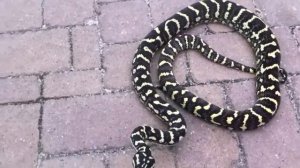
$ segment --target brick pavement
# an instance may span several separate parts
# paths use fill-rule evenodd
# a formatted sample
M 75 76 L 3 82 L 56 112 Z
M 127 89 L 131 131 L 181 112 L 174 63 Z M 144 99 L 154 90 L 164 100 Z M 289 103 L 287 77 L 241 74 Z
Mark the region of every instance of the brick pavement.
M 110 168 L 131 167 L 131 159 L 134 153 L 129 140 L 130 132 L 138 125 L 147 124 L 161 128 L 166 127 L 139 102 L 131 86 L 130 71 L 132 58 L 139 41 L 151 28 L 182 8 L 197 0 L 173 0 L 169 1 L 157 0 L 87 0 L 81 1 L 35 0 L 1 0 L 0 5 L 1 17 L 0 34 L 0 168 L 32 167 L 39 168 L 82 168 L 91 167 Z M 278 38 L 282 51 L 282 65 L 289 73 L 288 82 L 282 86 L 282 103 L 277 115 L 268 125 L 258 130 L 247 132 L 231 132 L 205 123 L 182 111 L 189 127 L 186 139 L 175 146 L 153 146 L 154 155 L 157 159 L 157 167 L 172 168 L 259 168 L 263 167 L 270 168 L 278 167 L 293 168 L 300 167 L 300 34 L 300 4 L 293 0 L 280 1 L 264 0 L 234 0 L 260 15 L 271 26 Z M 179 82 L 198 95 L 221 106 L 238 109 L 248 108 L 254 101 L 254 79 L 251 75 L 223 68 L 204 59 L 190 51 L 184 53 L 176 60 L 175 74 Z M 221 25 L 211 24 L 197 27 L 188 32 L 202 36 L 213 48 L 223 54 L 248 65 L 254 65 L 251 50 L 246 41 L 230 29 Z M 152 75 L 156 74 L 154 64 Z M 213 76 L 211 70 L 215 70 Z

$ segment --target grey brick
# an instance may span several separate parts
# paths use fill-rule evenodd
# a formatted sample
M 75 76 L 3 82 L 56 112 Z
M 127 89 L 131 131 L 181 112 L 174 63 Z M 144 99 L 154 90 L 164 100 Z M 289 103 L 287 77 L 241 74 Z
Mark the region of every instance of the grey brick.
M 135 94 L 131 93 L 97 96 L 72 98 L 57 100 L 52 100 L 45 102 L 44 109 L 43 128 L 44 132 L 42 141 L 43 141 L 44 150 L 47 152 L 54 153 L 60 151 L 77 151 L 81 149 L 88 149 L 112 147 L 131 146 L 130 134 L 134 128 L 140 125 L 148 124 L 156 127 L 161 128 L 162 122 L 160 121 L 139 102 Z
M 102 29 L 101 33 L 105 42 L 113 42 L 111 43 L 119 42 L 123 42 L 134 41 L 142 39 L 151 29 L 150 24 L 150 20 L 147 15 L 148 8 L 145 2 L 140 0 L 134 0 L 130 1 L 123 1 L 114 3 L 110 3 L 99 7 L 101 13 L 99 17 L 99 22 Z M 130 12 L 127 11 L 130 9 Z
M 14 75 L 18 74 L 29 73 L 36 73 L 48 71 L 55 71 L 65 69 L 69 66 L 70 55 L 68 39 L 66 30 L 59 29 L 55 30 L 34 32 L 28 32 L 24 34 L 10 35 L 4 35 L 0 37 L 0 76 Z
M 43 161 L 40 167 L 41 168 L 105 168 L 103 161 L 104 160 L 103 156 L 97 155 L 87 154 L 89 155 L 75 156 L 70 156 L 61 158 L 57 158 Z
M 229 84 L 229 88 L 228 86 L 229 92 L 229 98 L 231 99 L 235 109 L 238 110 L 244 110 L 251 107 L 255 102 L 256 101 L 255 97 L 256 95 L 255 80 L 251 80 L 249 81 L 245 81 L 232 84 Z
M 207 123 L 191 115 L 185 115 L 186 120 L 187 124 L 188 130 L 186 137 L 183 141 L 178 144 L 176 148 L 176 156 L 178 163 L 178 167 L 182 168 L 201 167 L 213 168 L 216 167 L 234 167 L 234 165 L 238 159 L 239 150 L 237 145 L 235 141 L 230 132 L 226 130 Z M 223 107 L 224 103 L 223 96 L 223 92 L 221 88 L 217 85 L 212 85 L 210 86 L 199 86 L 188 88 L 194 93 L 200 97 L 210 102 L 218 105 Z
M 0 28 L 0 32 L 10 31 L 13 30 L 26 29 L 34 27 L 40 27 L 42 22 L 41 13 L 41 1 L 29 0 L 18 0 L 14 1 L 8 0 L 2 0 L 0 6 L 0 11 L 1 11 L 0 15 L 1 21 Z
M 132 43 L 128 44 L 120 44 L 112 45 L 105 47 L 103 52 L 104 60 L 104 68 L 106 68 L 106 72 L 104 78 L 104 83 L 105 87 L 110 88 L 120 89 L 121 88 L 127 88 L 132 86 L 131 81 L 131 76 L 132 62 L 134 55 L 135 52 L 138 46 L 138 43 Z
M 263 11 L 268 23 L 272 25 L 273 26 L 287 26 L 296 25 L 300 23 L 299 13 L 298 10 L 300 10 L 300 5 L 297 1 L 291 0 L 282 1 L 264 0 L 255 0 L 259 8 Z
M 70 96 L 75 95 L 92 94 L 99 93 L 101 90 L 101 75 L 100 71 L 79 71 L 75 72 L 56 73 L 45 76 L 44 85 L 44 96 L 47 97 L 51 97 Z
M 38 78 L 35 76 L 27 76 L 29 77 L 12 78 L 0 79 L 0 103 L 21 101 L 25 101 L 34 100 L 38 98 L 40 94 L 40 83 L 38 82 Z
M 101 66 L 100 59 L 99 42 L 97 28 L 95 27 L 76 27 L 73 31 L 73 41 L 74 61 L 74 67 L 77 69 L 82 69 L 99 67 Z
M 0 152 L 0 167 L 7 168 L 13 168 L 17 167 L 30 168 L 35 167 L 37 163 L 37 157 L 38 137 L 39 137 L 37 128 L 38 122 L 40 105 L 36 104 L 30 104 L 32 105 L 8 106 L 1 106 L 0 109 Z
M 281 66 L 288 72 L 299 72 L 300 68 L 299 69 L 300 59 L 300 52 L 298 48 L 297 50 L 297 44 L 295 40 L 293 38 L 290 30 L 286 27 L 282 27 L 278 28 L 274 28 L 273 31 L 277 38 L 278 38 L 278 42 L 280 46 L 281 52 Z
M 44 12 L 45 22 L 46 24 L 55 25 L 65 25 L 82 23 L 84 20 L 94 15 L 93 12 L 93 1 L 89 0 L 74 1 L 70 0 L 66 0 L 62 1 L 58 0 L 49 0 L 51 1 L 46 0 L 44 4 L 45 11 Z
M 300 163 L 299 159 L 300 155 L 297 149 L 299 149 L 299 144 L 300 136 L 298 132 L 298 127 L 294 111 L 286 91 L 283 87 L 282 89 L 282 99 L 280 107 L 276 116 L 267 125 L 262 128 L 252 131 L 246 132 L 242 134 L 242 143 L 244 146 L 247 156 L 249 167 L 255 168 L 266 167 L 299 167 Z M 248 107 L 252 106 L 255 98 L 255 94 L 251 91 L 247 90 L 241 91 L 241 84 L 237 83 L 238 84 L 232 84 L 231 90 L 233 94 L 229 94 L 232 100 L 235 107 Z M 243 86 L 255 89 L 252 82 L 244 82 Z
M 132 159 L 135 153 L 135 151 L 131 150 L 129 151 L 125 151 L 121 153 L 117 153 L 115 154 L 109 155 L 110 167 L 113 168 L 120 168 L 118 167 L 131 168 L 132 166 Z M 161 168 L 159 167 L 170 168 L 174 168 L 175 166 L 174 158 L 172 153 L 165 150 L 161 151 L 161 150 L 152 149 L 152 154 L 156 161 L 155 166 L 156 167 Z

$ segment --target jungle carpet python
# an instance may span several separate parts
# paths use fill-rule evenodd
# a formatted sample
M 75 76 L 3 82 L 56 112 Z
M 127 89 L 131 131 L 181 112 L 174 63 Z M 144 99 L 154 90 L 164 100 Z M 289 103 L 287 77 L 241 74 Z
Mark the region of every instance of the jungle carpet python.
M 287 75 L 284 69 L 280 68 L 280 60 L 281 56 L 279 46 L 275 36 L 267 25 L 257 16 L 245 8 L 233 2 L 222 0 L 201 0 L 177 13 L 162 23 L 149 33 L 141 42 L 134 57 L 132 73 L 134 87 L 139 97 L 144 104 L 162 120 L 168 124 L 169 130 L 165 131 L 148 126 L 140 126 L 134 129 L 131 135 L 131 140 L 133 145 L 137 151 L 133 158 L 133 167 L 138 168 L 153 168 L 155 162 L 149 147 L 145 142 L 148 141 L 166 145 L 171 145 L 180 141 L 186 135 L 186 123 L 180 112 L 169 104 L 158 95 L 150 77 L 150 63 L 155 52 L 165 46 L 160 57 L 158 68 L 159 80 L 164 92 L 175 102 L 183 108 L 198 117 L 210 123 L 230 129 L 235 130 L 250 130 L 264 125 L 272 119 L 278 109 L 280 102 L 280 91 L 279 84 L 285 82 Z M 247 72 L 256 74 L 256 89 L 257 99 L 255 103 L 251 108 L 241 111 L 227 109 L 221 108 L 196 96 L 177 83 L 173 75 L 172 69 L 174 58 L 179 52 L 188 49 L 198 50 L 203 56 L 212 61 L 225 66 Z M 256 68 L 248 67 L 219 54 L 212 49 L 199 38 L 192 35 L 183 35 L 175 38 L 176 35 L 187 29 L 200 23 L 209 23 L 211 22 L 218 22 L 229 26 L 244 36 L 251 44 L 256 57 Z

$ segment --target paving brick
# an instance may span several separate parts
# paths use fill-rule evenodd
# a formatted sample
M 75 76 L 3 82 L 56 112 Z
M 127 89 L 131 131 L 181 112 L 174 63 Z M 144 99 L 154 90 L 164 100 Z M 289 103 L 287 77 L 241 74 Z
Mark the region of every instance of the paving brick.
M 296 27 L 294 31 L 294 35 L 296 39 L 296 41 L 298 48 L 299 53 L 300 51 L 300 27 Z
M 165 1 L 157 0 L 151 0 L 149 1 L 150 3 L 151 11 L 154 24 L 154 26 L 156 26 L 173 15 L 177 12 L 186 7 L 198 1 L 194 0 L 186 0 L 188 1 L 176 0 Z M 163 10 L 160 9 L 165 9 Z
M 44 3 L 44 12 L 45 22 L 46 24 L 55 25 L 63 25 L 76 24 L 81 23 L 86 19 L 93 16 L 93 1 L 91 0 L 84 0 L 78 1 L 66 0 L 62 1 L 58 0 L 46 0 Z
M 1 106 L 0 109 L 0 115 L 1 113 L 0 122 L 0 167 L 7 168 L 13 168 L 18 167 L 31 168 L 36 166 L 37 162 L 38 132 L 37 126 L 38 124 L 39 112 L 40 106 L 37 104 L 30 105 L 10 106 Z
M 211 47 L 221 54 L 234 60 L 249 66 L 253 66 L 255 61 L 254 57 L 253 52 L 249 44 L 241 36 L 236 33 L 225 33 L 227 34 L 204 35 L 202 37 Z M 192 73 L 197 82 L 203 82 L 219 80 L 223 80 L 245 78 L 249 78 L 254 77 L 254 75 L 241 72 L 220 65 L 208 60 L 195 51 L 189 51 L 188 56 L 190 60 L 191 70 Z M 212 72 L 214 73 L 209 73 Z
M 300 137 L 298 126 L 296 121 L 295 112 L 292 107 L 291 103 L 287 94 L 286 90 L 282 86 L 282 99 L 280 107 L 277 114 L 270 123 L 262 128 L 252 131 L 246 132 L 242 134 L 242 143 L 244 146 L 246 153 L 249 167 L 253 168 L 268 167 L 299 167 L 300 163 L 299 159 L 300 157 L 300 153 L 296 150 L 300 148 L 299 142 Z M 246 107 L 246 104 L 249 108 L 252 104 L 254 99 L 254 94 L 249 94 L 249 90 L 243 91 L 243 94 L 238 93 L 242 84 L 238 83 L 232 85 L 231 91 L 236 90 L 230 96 L 232 100 L 235 107 Z M 248 86 L 252 88 L 253 83 L 249 82 L 244 82 L 246 83 L 242 85 Z
M 131 168 L 132 166 L 132 157 L 134 156 L 135 152 L 134 150 L 129 150 L 131 151 L 125 151 L 121 153 L 119 153 L 113 154 L 109 156 L 110 168 L 120 168 L 118 167 Z M 151 149 L 152 151 L 153 157 L 155 158 L 156 164 L 155 162 L 155 167 L 161 168 L 159 167 L 168 168 L 173 168 L 175 167 L 175 163 L 174 158 L 172 153 L 170 152 L 165 148 L 161 151 L 162 150 Z
M 1 21 L 0 28 L 0 32 L 8 31 L 13 30 L 26 29 L 34 27 L 38 27 L 40 26 L 42 21 L 41 14 L 41 3 L 40 1 L 30 0 L 18 0 L 14 1 L 6 0 L 2 0 L 0 4 L 0 11 L 1 11 L 0 15 Z
M 55 153 L 61 151 L 77 151 L 81 149 L 89 149 L 111 147 L 131 146 L 130 134 L 134 128 L 140 125 L 148 124 L 156 127 L 161 128 L 162 122 L 159 120 L 140 103 L 134 93 L 120 93 L 120 94 L 97 96 L 72 98 L 46 101 L 44 107 L 43 126 L 44 130 L 42 142 L 45 152 Z
M 293 86 L 295 90 L 295 94 L 296 98 L 295 97 L 297 105 L 295 105 L 299 107 L 297 107 L 298 109 L 297 108 L 298 112 L 298 117 L 300 117 L 300 76 L 297 76 L 293 78 L 294 86 Z M 300 121 L 299 122 L 300 124 Z
M 57 97 L 64 96 L 79 95 L 88 94 L 99 93 L 101 89 L 102 84 L 101 83 L 101 76 L 100 71 L 79 71 L 75 72 L 71 72 L 57 73 L 51 74 L 46 76 L 44 82 L 44 96 L 47 97 Z
M 11 102 L 34 100 L 38 98 L 40 94 L 40 83 L 38 82 L 38 78 L 35 76 L 27 76 L 29 77 L 12 78 L 0 79 L 0 103 Z
M 105 42 L 123 42 L 134 41 L 142 39 L 151 29 L 149 16 L 148 18 L 147 14 L 148 10 L 147 5 L 144 1 L 138 0 L 134 0 L 130 1 L 126 1 L 107 4 L 99 7 L 100 12 L 99 21 L 100 25 L 102 28 L 102 35 Z M 130 12 L 127 11 L 130 9 Z
M 295 40 L 293 38 L 290 30 L 286 27 L 281 27 L 279 28 L 274 28 L 273 31 L 277 38 L 280 46 L 281 52 L 281 66 L 288 72 L 299 72 L 300 68 L 299 69 L 300 59 L 300 52 L 297 48 L 297 44 Z
M 35 73 L 49 71 L 53 71 L 65 69 L 69 66 L 70 53 L 69 49 L 70 47 L 68 42 L 67 31 L 60 29 L 55 30 L 34 32 L 28 32 L 24 34 L 10 35 L 4 35 L 0 37 L 0 76 L 4 76 L 11 75 L 27 73 Z
M 256 3 L 259 9 L 261 9 L 264 13 L 268 23 L 274 26 L 275 25 L 286 25 L 284 26 L 296 25 L 300 23 L 300 16 L 298 11 L 300 10 L 300 4 L 293 0 L 280 1 L 266 0 L 255 0 Z
M 131 80 L 131 76 L 132 62 L 134 55 L 135 52 L 138 46 L 138 43 L 130 43 L 126 44 L 120 44 L 112 45 L 105 47 L 103 52 L 104 60 L 104 68 L 106 68 L 106 72 L 104 78 L 104 83 L 105 87 L 112 88 L 119 88 L 117 89 L 123 88 L 132 87 Z
M 188 131 L 185 139 L 176 146 L 177 153 L 176 157 L 178 162 L 178 168 L 205 167 L 210 168 L 219 167 L 234 167 L 234 166 L 238 159 L 239 150 L 235 140 L 230 132 L 226 130 L 207 123 L 191 115 L 184 114 L 187 123 Z M 212 85 L 208 86 L 199 86 L 187 88 L 197 95 L 202 98 L 209 101 L 222 107 L 224 104 L 222 88 L 217 85 Z
M 216 32 L 230 32 L 234 30 L 229 27 L 221 24 L 217 24 L 211 23 L 213 24 L 208 24 L 208 28 L 209 27 L 211 31 Z M 239 4 L 245 7 L 249 10 L 253 12 L 255 12 L 255 7 L 252 1 L 253 0 L 231 0 L 231 1 Z
M 74 67 L 78 69 L 82 69 L 100 67 L 100 61 L 98 37 L 97 28 L 95 27 L 89 26 L 91 27 L 78 27 L 73 30 L 73 42 L 74 62 Z
M 253 106 L 256 100 L 255 98 L 256 96 L 255 80 L 251 80 L 249 81 L 245 81 L 232 84 L 229 84 L 228 90 L 230 99 L 232 99 L 234 107 L 237 110 L 244 110 Z
M 40 168 L 105 168 L 104 164 L 103 163 L 103 156 L 96 155 L 92 155 L 88 154 L 89 155 L 74 156 L 70 156 L 61 158 L 57 158 L 49 160 L 46 160 L 41 163 Z

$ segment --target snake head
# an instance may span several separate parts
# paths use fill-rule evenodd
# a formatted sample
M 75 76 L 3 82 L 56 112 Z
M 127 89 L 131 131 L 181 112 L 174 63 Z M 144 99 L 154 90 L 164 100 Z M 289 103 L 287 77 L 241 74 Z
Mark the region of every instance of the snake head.
M 140 151 L 139 151 L 134 155 L 133 160 L 133 167 L 136 168 L 154 168 L 155 161 L 151 154 L 151 153 Z

